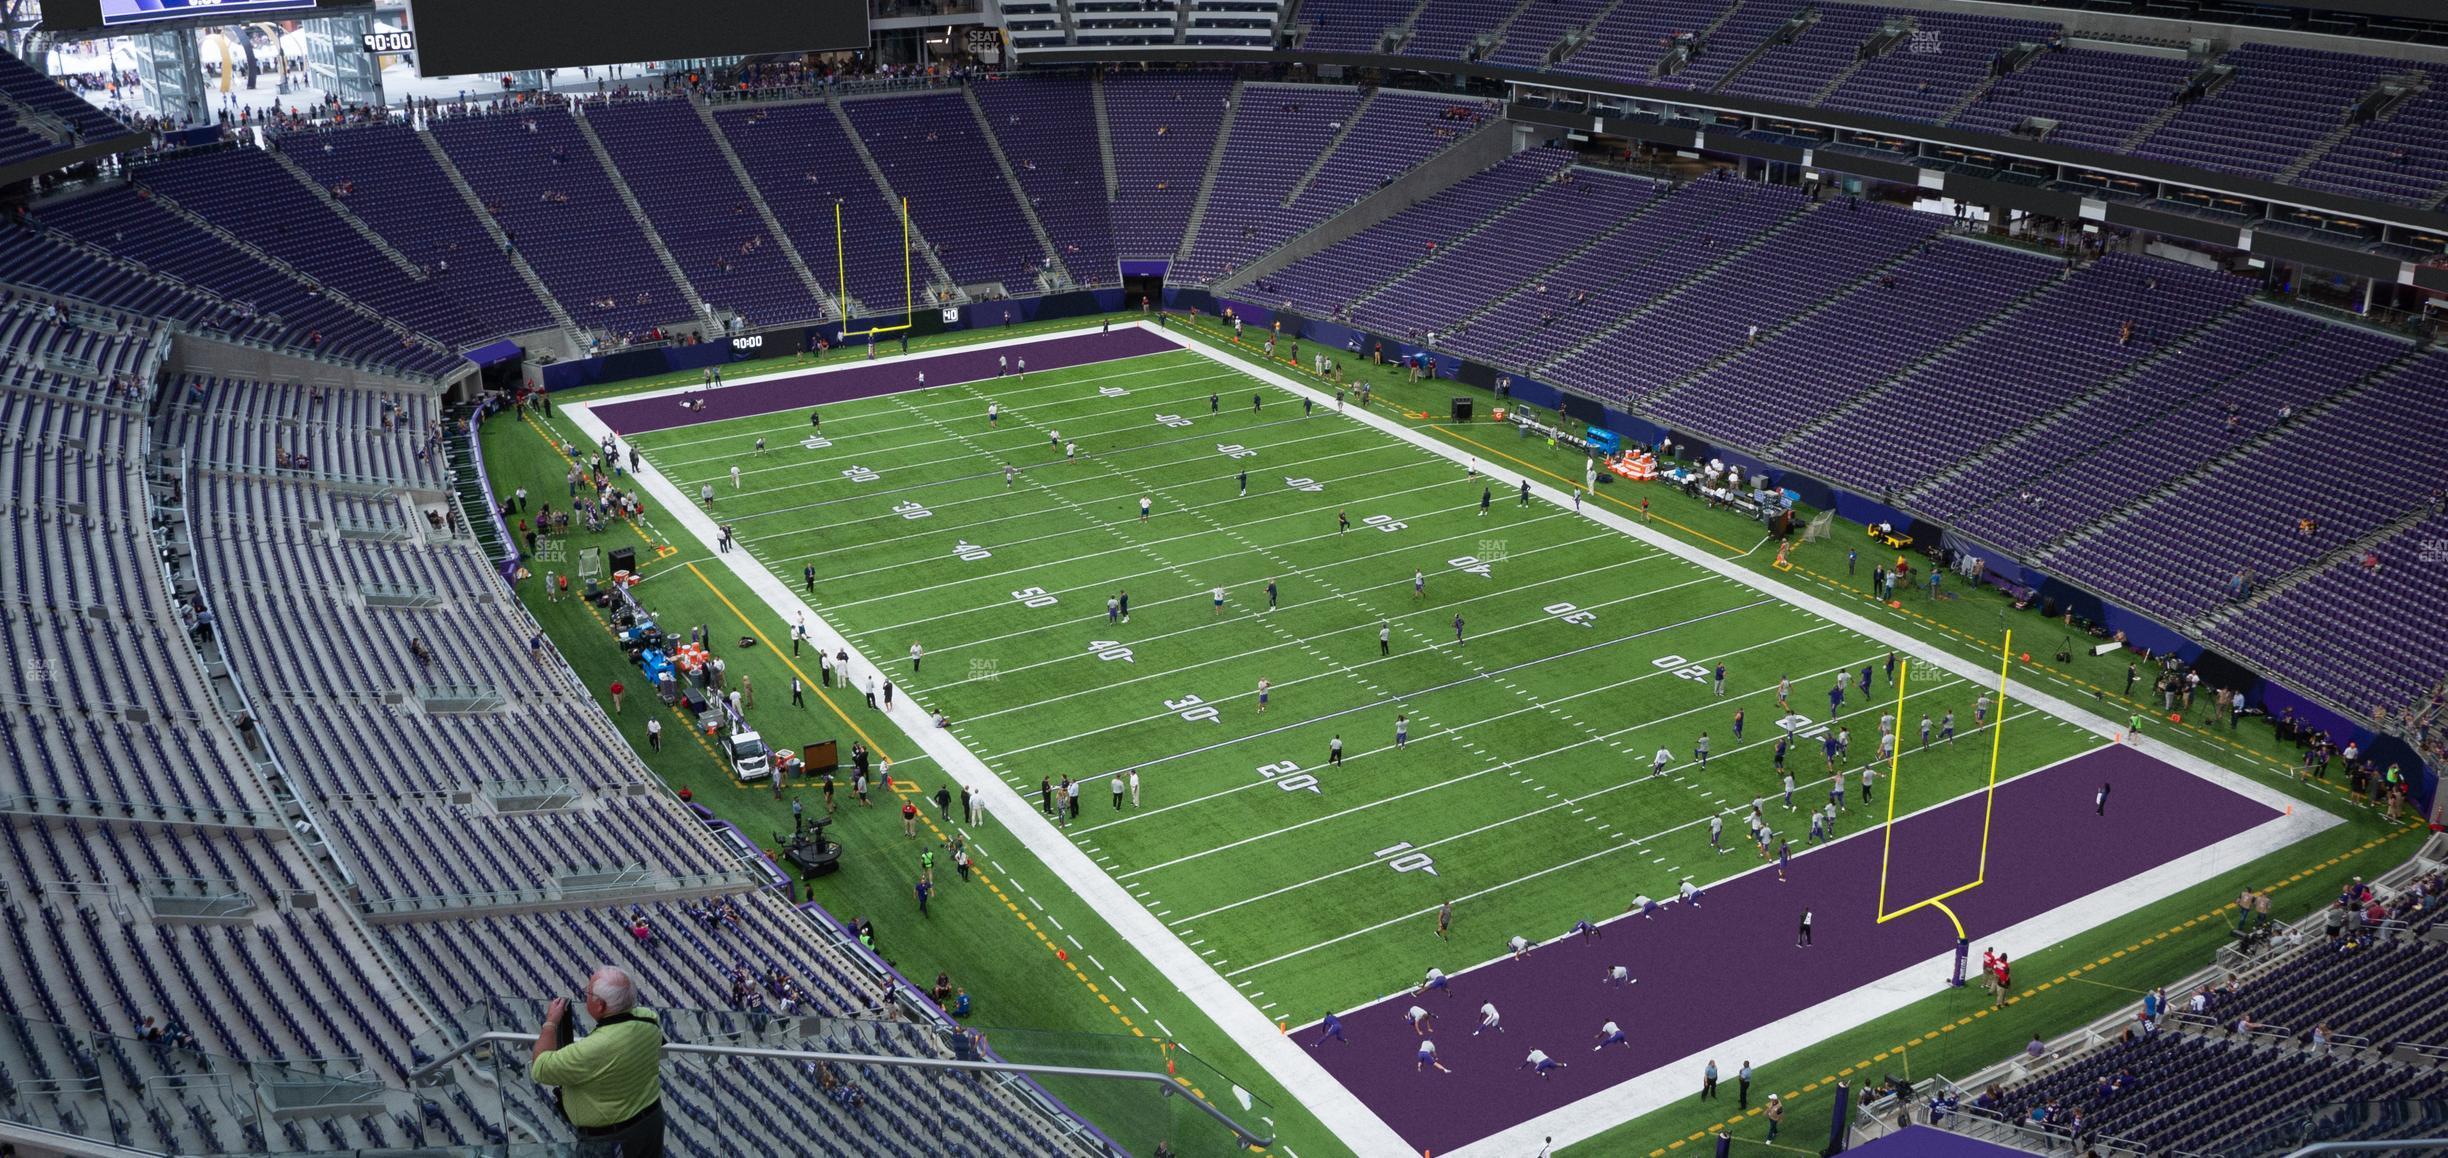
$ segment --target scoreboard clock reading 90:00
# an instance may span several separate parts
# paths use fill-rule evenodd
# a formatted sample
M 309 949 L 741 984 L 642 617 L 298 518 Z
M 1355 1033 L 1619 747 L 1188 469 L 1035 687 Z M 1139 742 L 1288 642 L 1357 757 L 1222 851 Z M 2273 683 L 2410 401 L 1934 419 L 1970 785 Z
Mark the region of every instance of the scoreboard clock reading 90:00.
M 682 6 L 667 0 L 409 0 L 409 13 L 419 74 L 426 76 L 494 75 L 527 70 L 770 53 L 863 49 L 869 45 L 866 0 L 693 0 Z

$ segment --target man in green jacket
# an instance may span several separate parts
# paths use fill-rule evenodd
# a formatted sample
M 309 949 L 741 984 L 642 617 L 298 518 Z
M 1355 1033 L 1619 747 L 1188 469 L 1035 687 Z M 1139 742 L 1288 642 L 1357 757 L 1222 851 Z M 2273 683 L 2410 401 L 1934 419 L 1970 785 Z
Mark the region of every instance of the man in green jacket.
M 664 1116 L 660 1103 L 659 1060 L 664 1038 L 655 1012 L 637 1007 L 634 983 L 623 970 L 606 966 L 589 977 L 584 1006 L 596 1029 L 583 1038 L 563 1043 L 561 1026 L 569 1011 L 566 997 L 552 1000 L 531 1055 L 530 1075 L 537 1083 L 559 1087 L 563 1111 L 579 1135 L 576 1153 L 583 1158 L 659 1158 L 663 1151 Z

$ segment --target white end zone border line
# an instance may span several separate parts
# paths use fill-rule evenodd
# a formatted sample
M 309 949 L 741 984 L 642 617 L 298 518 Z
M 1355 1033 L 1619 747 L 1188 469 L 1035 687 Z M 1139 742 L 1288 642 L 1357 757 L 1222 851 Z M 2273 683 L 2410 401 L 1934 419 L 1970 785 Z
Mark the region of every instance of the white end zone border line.
M 793 369 L 777 369 L 734 379 L 726 375 L 718 386 L 695 381 L 642 392 L 621 394 L 555 405 L 555 412 L 567 410 L 598 444 L 606 432 L 626 443 L 630 435 L 614 430 L 591 414 L 594 407 L 700 394 L 715 394 L 730 388 L 766 382 L 836 373 L 855 367 L 924 362 L 954 354 L 1022 347 L 1053 339 L 1095 335 L 1109 331 L 1102 329 L 1082 328 L 979 341 L 903 354 L 880 354 L 872 359 L 852 356 Z M 1169 353 L 1175 351 L 1150 351 L 1055 369 L 1040 369 L 1039 374 L 1054 374 L 1088 365 L 1102 365 Z M 1157 328 L 1143 323 L 1125 323 L 1122 328 L 1134 326 L 1155 332 Z M 781 407 L 763 414 L 783 413 L 796 407 Z M 903 393 L 918 388 L 914 382 L 903 388 Z M 681 429 L 688 423 L 662 429 Z M 881 397 L 892 390 L 865 397 Z M 753 418 L 761 415 L 741 415 L 737 418 Z
M 2223 871 L 2240 867 L 2339 824 L 2341 818 L 2183 751 L 2154 745 L 2152 757 L 2261 804 L 2282 815 L 2246 831 L 1998 932 L 1995 939 L 2012 944 L 2050 946 Z M 1495 1158 L 1530 1152 L 1551 1137 L 1560 1145 L 1578 1142 L 1687 1097 L 1703 1057 L 1696 1054 L 1447 1153 L 1452 1158 Z M 1951 950 L 1719 1045 L 1718 1052 L 1771 1060 L 1909 1005 L 1936 992 L 1931 980 L 1951 969 Z M 1584 504 L 1583 517 L 1803 610 L 1983 687 L 1993 686 L 1994 671 L 1929 646 L 1874 620 L 1754 572 L 1593 504 Z M 1442 458 L 1475 462 L 1481 473 L 1516 488 L 1526 476 L 1473 456 L 1365 409 L 1344 415 Z M 2115 722 L 2010 677 L 2007 694 L 2111 741 L 2122 730 Z M 1207 344 L 1160 331 L 1169 341 L 1284 390 L 1330 404 L 1332 396 L 1267 367 L 1252 366 Z M 1569 509 L 1571 494 L 1531 477 L 1533 493 Z
M 926 752 L 961 783 L 976 789 L 1011 834 L 1149 961 L 1345 1145 L 1363 1155 L 1407 1155 L 1413 1152 L 1378 1116 L 1330 1076 L 1323 1067 L 1186 944 L 946 730 L 935 729 L 916 695 L 900 697 L 887 717 L 914 746 Z M 851 649 L 853 671 L 887 672 L 854 647 L 786 584 L 744 551 L 715 554 L 704 562 L 726 566 L 775 617 L 776 630 L 786 629 L 794 615 L 803 615 L 816 631 L 831 635 L 830 647 Z M 711 551 L 718 538 L 717 524 L 647 461 L 631 476 L 672 521 Z M 566 404 L 557 408 L 596 444 L 613 431 L 592 411 L 595 405 L 691 393 L 708 388 L 692 384 L 647 393 Z M 965 346 L 963 350 L 987 349 L 1104 332 L 1101 328 L 1083 328 Z M 872 364 L 863 359 L 833 367 L 788 372 L 790 377 Z M 1160 333 L 1146 321 L 1123 324 Z

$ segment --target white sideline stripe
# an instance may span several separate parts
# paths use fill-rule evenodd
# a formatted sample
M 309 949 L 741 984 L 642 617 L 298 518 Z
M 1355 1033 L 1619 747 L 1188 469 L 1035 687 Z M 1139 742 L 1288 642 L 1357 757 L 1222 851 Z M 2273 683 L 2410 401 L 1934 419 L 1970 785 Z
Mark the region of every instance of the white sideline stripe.
M 1107 381 L 1135 379 L 1163 372 L 1161 367 L 1076 378 L 1063 377 L 1066 371 L 1040 370 L 1041 379 L 1013 380 L 1031 382 L 1014 390 L 998 392 L 997 400 L 1045 391 L 1061 390 Z M 724 443 L 736 444 L 743 437 L 752 440 L 760 434 L 795 432 L 801 428 L 794 422 L 775 427 L 759 427 L 737 433 L 658 443 L 663 449 L 670 450 Z M 857 438 L 889 433 L 930 428 L 931 423 L 917 422 L 904 425 L 865 427 L 850 433 L 844 438 Z M 982 420 L 983 415 L 968 398 L 944 398 L 918 404 L 918 409 L 963 407 Z M 947 380 L 921 388 L 912 383 L 907 390 L 914 392 L 922 390 L 929 394 L 951 386 L 975 384 L 970 379 L 957 382 Z M 1162 357 L 1177 351 L 1158 351 L 1150 354 L 1126 356 L 1107 363 L 1094 363 L 1071 367 L 1065 370 L 1142 358 Z M 718 461 L 730 455 L 680 459 L 676 465 L 689 466 L 704 462 Z M 794 407 L 745 417 L 736 421 L 778 414 L 796 415 L 802 409 Z M 1066 398 L 1040 403 L 1031 403 L 1032 407 L 1067 404 L 1074 401 L 1091 401 L 1083 398 Z M 1235 375 L 1217 375 L 1184 379 L 1180 382 L 1217 380 Z M 737 384 L 742 385 L 755 380 L 750 379 L 735 383 L 727 379 L 719 390 Z M 904 445 L 925 445 L 943 440 L 930 439 L 923 442 Z M 1110 403 L 1113 399 L 1100 396 L 1092 400 Z M 974 381 L 993 382 L 1001 379 L 988 378 Z M 843 439 L 832 439 L 837 445 Z M 1180 384 L 1167 381 L 1167 385 Z M 1013 408 L 1005 406 L 1007 412 Z
M 875 455 L 891 455 L 899 452 L 964 441 L 965 435 L 950 435 L 940 438 L 920 439 L 888 446 L 879 446 L 855 453 Z M 897 470 L 914 471 L 941 465 L 978 462 L 977 454 L 973 453 L 923 459 L 897 464 Z M 974 388 L 975 382 L 961 382 L 920 387 L 913 384 L 904 391 L 873 395 L 868 398 L 893 398 L 896 402 L 913 410 L 920 409 L 900 399 L 899 394 L 932 392 L 938 390 L 965 390 Z M 742 470 L 743 479 L 749 479 L 759 475 L 825 465 L 801 461 L 779 461 L 774 465 Z M 1143 428 L 1145 422 L 1105 429 L 1087 430 L 1065 441 L 1079 441 L 1087 438 L 1116 436 Z M 881 433 L 887 430 L 942 429 L 950 424 L 938 419 L 901 426 L 875 429 L 872 433 Z M 1157 409 L 1173 408 L 1193 399 L 1188 398 L 1180 399 L 1165 398 L 1147 400 Z M 728 481 L 727 471 L 713 475 L 684 479 L 682 484 Z M 676 466 L 725 461 L 737 456 L 726 455 L 698 459 L 676 464 Z M 1240 376 L 1228 374 L 1182 379 L 1184 383 L 1213 381 Z M 1099 403 L 1112 404 L 1113 398 L 1087 397 L 1069 400 L 1084 405 Z M 758 486 L 739 488 L 750 494 L 765 493 L 772 490 L 797 489 L 793 487 L 769 488 Z M 1154 449 L 1168 443 L 1160 443 L 1124 448 L 1127 451 Z M 781 508 L 759 514 L 767 517 L 801 508 Z M 834 445 L 828 449 L 838 448 L 842 440 L 822 435 Z M 999 433 L 1001 427 L 979 432 L 990 436 Z M 1197 437 L 1184 435 L 1169 441 L 1191 440 Z M 1260 425 L 1265 426 L 1281 425 L 1280 421 L 1270 420 Z M 751 435 L 747 437 L 751 448 L 755 436 Z M 795 440 L 785 444 L 790 447 L 799 445 Z M 948 481 L 961 476 L 951 476 L 941 481 Z M 981 406 L 977 414 L 983 418 L 983 410 Z M 780 448 L 769 447 L 769 453 Z M 742 436 L 727 436 L 733 440 Z M 853 401 L 866 401 L 870 399 L 859 399 Z
M 2337 816 L 2180 750 L 2153 745 L 2153 757 L 2285 814 L 2274 820 L 1997 933 L 2001 942 L 2053 945 L 2204 879 L 2251 862 L 2342 822 Z M 1689 1076 L 1704 1059 L 1694 1055 L 1446 1153 L 1449 1158 L 1509 1158 L 1536 1150 L 1547 1136 L 1567 1146 L 1689 1096 Z M 1960 658 L 1807 590 L 1787 586 L 1593 504 L 1583 516 L 1886 645 L 1918 661 L 1984 686 L 1994 686 L 1995 670 Z M 1928 978 L 1951 961 L 1951 951 L 1712 1048 L 1718 1053 L 1772 1060 L 1892 1012 L 1928 995 Z M 2011 677 L 2007 691 L 2013 702 L 2033 706 L 2106 740 L 2122 732 L 2122 724 Z M 1270 369 L 1249 366 L 1207 346 L 1176 337 L 1186 348 L 1290 392 L 1318 397 L 1318 392 Z M 1359 411 L 1356 419 L 1450 460 L 1475 457 L 1371 412 Z M 1572 495 L 1533 478 L 1533 493 L 1569 509 Z M 1525 476 L 1493 463 L 1480 463 L 1481 472 L 1516 486 Z
M 1093 910 L 1098 913 L 1191 1003 L 1196 1006 L 1344 1145 L 1363 1155 L 1409 1153 L 1409 1147 L 1378 1115 L 1334 1080 L 1307 1050 L 1288 1038 L 1209 963 L 1152 915 L 948 731 L 933 728 L 915 696 L 902 699 L 888 716 L 912 746 L 929 754 L 964 784 L 974 785 L 989 812 L 1001 811 L 1008 831 Z M 842 636 L 778 577 L 741 551 L 717 559 L 783 622 L 803 614 L 814 628 Z M 710 548 L 717 535 L 715 522 L 648 462 L 633 478 L 667 510 L 678 526 Z M 562 411 L 594 442 L 610 432 L 588 403 L 566 405 Z M 986 348 L 1096 332 L 1085 328 L 966 348 Z M 852 674 L 880 670 L 861 651 L 853 651 Z M 1131 322 L 1144 331 L 1160 333 L 1146 322 Z M 1151 1016 L 1168 1040 L 1174 1032 Z
M 841 372 L 854 366 L 886 365 L 941 357 L 945 354 L 1023 346 L 1052 335 L 1042 334 L 968 344 L 926 352 L 884 355 L 872 360 L 855 358 L 832 364 L 771 371 L 738 379 L 726 378 L 717 391 L 764 382 Z M 572 407 L 592 408 L 597 406 L 663 398 L 708 391 L 701 383 L 685 383 L 650 391 L 566 404 Z M 1182 351 L 1159 350 L 1091 363 L 1085 363 L 1059 370 L 1040 370 L 1041 375 L 1058 376 L 1072 370 L 1166 356 Z M 1084 382 L 1134 376 L 1145 371 L 1128 371 L 1123 373 L 1086 379 L 1064 379 L 1051 385 L 1077 385 Z M 659 444 L 671 447 L 697 445 L 717 441 L 732 441 L 735 434 Z M 789 407 L 766 413 L 798 415 L 803 408 Z M 683 426 L 648 432 L 647 437 L 688 428 Z M 762 417 L 766 415 L 749 415 L 742 418 Z M 782 427 L 775 430 L 796 428 Z

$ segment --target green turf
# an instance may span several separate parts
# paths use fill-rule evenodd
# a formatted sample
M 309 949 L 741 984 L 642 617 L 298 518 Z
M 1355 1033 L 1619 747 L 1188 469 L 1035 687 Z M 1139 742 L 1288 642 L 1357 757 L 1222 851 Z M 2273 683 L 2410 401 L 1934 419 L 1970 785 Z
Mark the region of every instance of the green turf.
M 1739 844 L 1753 798 L 1782 795 L 1772 764 L 1778 679 L 1794 679 L 1792 702 L 1815 727 L 1832 681 L 1846 682 L 1852 769 L 1869 761 L 1889 698 L 1884 647 L 1540 500 L 1497 499 L 1485 477 L 1185 352 L 827 407 L 822 449 L 799 447 L 796 411 L 635 437 L 645 458 L 691 493 L 713 485 L 711 511 L 757 559 L 788 579 L 816 566 L 814 607 L 1023 794 L 1068 776 L 1087 780 L 1071 837 L 1272 1016 L 1300 1022 L 1383 995 L 1432 966 L 1454 969 L 1494 956 L 1513 933 L 1543 938 L 1693 877 L 1703 885 L 1756 863 L 1753 853 L 1712 854 L 1702 825 L 1724 813 Z M 1975 686 L 1933 674 L 1906 710 L 1957 713 L 1964 744 L 1909 752 L 1903 807 L 1916 808 L 1979 786 L 1990 746 L 1972 722 Z M 2090 748 L 2095 740 L 2043 714 L 2017 712 L 2000 772 L 2012 775 Z M 1824 799 L 1825 761 L 1816 751 L 1789 755 L 1802 806 Z M 1143 773 L 1142 808 L 1114 810 L 1109 781 L 1131 767 Z M 1455 899 L 1457 945 L 1422 937 L 1430 913 Z M 1772 800 L 1767 819 L 1799 845 L 1807 822 Z M 1132 621 L 1109 622 L 1104 597 L 1132 589 Z M 1722 661 L 1730 675 L 1722 698 L 1699 676 Z M 1647 775 L 1661 745 L 1673 754 L 1668 777 Z M 910 643 L 924 643 L 931 666 L 909 673 Z M 1707 771 L 1691 758 L 1703 731 L 1713 739 Z M 1396 714 L 1408 715 L 1410 744 L 1393 746 Z M 1878 666 L 1867 694 L 1855 673 Z
M 1709 855 L 1699 823 L 1775 788 L 1766 751 L 1778 675 L 1794 677 L 1794 708 L 1821 718 L 1832 673 L 1882 659 L 1883 648 L 1546 504 L 1494 494 L 1447 462 L 1182 353 L 825 408 L 828 446 L 808 451 L 796 413 L 667 431 L 635 442 L 688 492 L 715 483 L 714 514 L 796 591 L 801 565 L 818 567 L 817 608 L 1032 800 L 1041 777 L 1084 776 L 1082 819 L 1069 834 L 1268 1012 L 1296 1023 L 1381 995 L 1433 964 L 1452 970 L 1489 957 L 1512 932 L 1542 937 L 1690 874 L 1703 881 L 1756 864 L 1748 852 Z M 1140 1031 L 1193 1048 L 1267 1102 L 1285 1145 L 1305 1155 L 1339 1149 L 1097 918 L 1014 846 L 980 833 L 1002 895 L 947 895 L 931 928 L 917 928 L 900 873 L 861 868 L 907 853 L 889 816 L 841 823 L 853 868 L 817 888 L 836 910 L 882 913 L 885 948 L 914 976 L 949 967 L 981 999 L 980 1023 L 1095 1032 Z M 1967 744 L 1905 761 L 1905 804 L 1916 808 L 1978 785 L 1989 747 L 1970 725 L 1971 687 L 1936 673 L 1917 684 L 1905 720 L 1954 708 Z M 724 625 L 743 611 L 777 644 L 783 625 L 687 541 L 642 591 L 666 619 Z M 787 807 L 729 785 L 705 753 L 669 744 L 655 766 L 760 836 Z M 1994 656 L 1998 604 L 1973 595 L 1890 617 L 1967 656 Z M 546 495 L 561 469 L 543 437 L 499 419 L 486 438 L 496 475 Z M 1758 541 L 1758 526 L 1657 491 L 1662 528 L 1735 556 Z M 2088 748 L 2090 737 L 2035 712 L 2009 717 L 2003 775 Z M 620 670 L 589 612 L 530 602 L 598 688 Z M 773 722 L 789 672 L 772 656 L 747 662 L 764 698 L 758 721 L 780 743 L 843 730 L 819 704 L 806 724 Z M 1849 1065 L 1855 1038 L 1905 1040 L 1935 1013 L 1920 1006 L 1780 1064 L 1781 1073 Z M 1581 461 L 1482 425 L 1437 434 L 1570 479 Z M 2011 1051 L 2023 1033 L 1982 1019 L 1939 1039 L 1970 1063 Z M 1669 1109 L 1600 1140 L 1662 1143 L 1714 1122 Z M 2034 973 L 2124 944 L 2114 927 L 2024 961 Z M 1812 573 L 1842 575 L 1841 548 L 1819 545 L 1784 579 L 1832 594 Z M 1425 407 L 1452 386 L 1410 387 L 1377 370 L 1380 401 Z M 1105 778 L 1139 766 L 1145 807 L 1115 814 Z M 1849 689 L 1855 763 L 1875 748 L 1877 714 Z M 1789 756 L 1806 800 L 1825 799 L 1816 745 Z M 2179 738 L 2233 766 L 2268 766 L 2214 736 Z M 1456 946 L 1434 941 L 1427 913 L 1458 896 Z M 2118 963 L 2180 972 L 2172 938 Z M 1730 672 L 1725 700 L 1682 672 L 1723 658 Z M 2087 1015 L 2079 1002 L 2042 994 L 2051 1032 Z M 2332 856 L 2378 830 L 2362 823 L 2315 841 Z M 1108 625 L 1105 597 L 1130 589 L 1132 622 Z M 1708 772 L 1691 768 L 1692 739 L 1705 728 L 1715 743 Z M 930 794 L 942 777 L 920 761 L 895 767 Z M 893 751 L 895 738 L 845 696 L 842 705 Z M 1649 753 L 1673 748 L 1673 776 L 1648 779 Z M 1395 712 L 1409 713 L 1410 747 L 1390 750 Z M 1800 844 L 1801 829 L 1771 798 L 1768 817 Z M 1050 427 L 1082 446 L 1076 462 L 1049 443 Z M 1347 744 L 1343 768 L 1321 768 L 1335 734 Z M 924 674 L 907 673 L 911 641 L 927 645 Z M 1084 947 L 1065 965 L 1046 952 L 1069 938 Z M 1274 684 L 1268 713 L 1254 711 L 1258 678 Z M 1750 716 L 1742 744 L 1728 734 L 1736 706 Z M 1394 655 L 1377 655 L 1378 623 L 1391 626 Z M 1001 429 L 985 425 L 986 398 L 1003 403 Z M 1281 608 L 1263 612 L 1266 579 L 1279 584 Z M 1454 614 L 1465 615 L 1470 643 L 1453 647 Z M 2065 678 L 2118 678 L 2093 662 Z M 1220 617 L 1207 591 L 1228 586 Z

